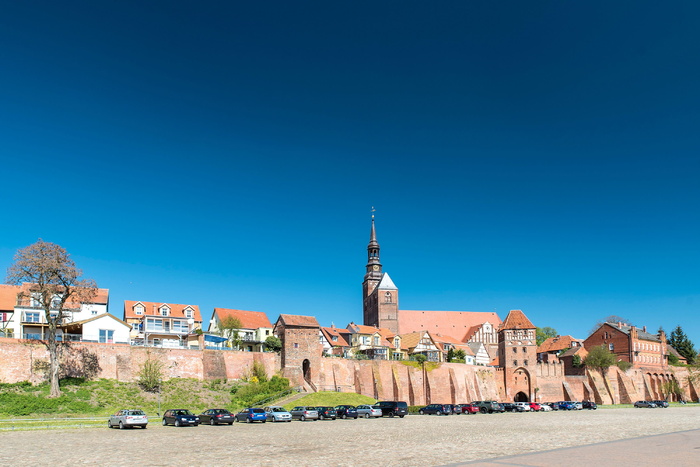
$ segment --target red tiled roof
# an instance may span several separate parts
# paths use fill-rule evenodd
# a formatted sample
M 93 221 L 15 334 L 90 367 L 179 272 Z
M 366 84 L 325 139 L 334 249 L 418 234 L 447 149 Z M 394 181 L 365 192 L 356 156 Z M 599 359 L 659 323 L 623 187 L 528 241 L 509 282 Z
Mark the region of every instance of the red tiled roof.
M 233 317 L 239 319 L 241 323 L 242 329 L 272 328 L 273 327 L 266 314 L 262 312 L 240 310 L 220 308 L 214 308 L 214 316 L 218 316 L 219 320 L 221 321 L 229 317 Z
M 547 339 L 539 346 L 538 345 L 537 353 L 556 352 L 566 349 L 574 347 L 573 342 L 579 343 L 579 346 L 583 346 L 582 341 L 576 339 L 569 335 L 563 336 L 551 337 Z
M 372 326 L 361 325 L 352 323 L 346 328 L 354 333 L 363 334 L 373 334 L 378 332 L 382 335 L 381 329 L 376 327 Z M 386 329 L 385 332 L 389 332 Z
M 477 327 L 488 321 L 497 329 L 502 320 L 493 312 L 476 312 L 440 311 L 399 310 L 399 334 L 428 330 L 431 334 L 436 333 L 446 336 L 450 336 L 462 342 L 466 342 L 474 333 L 476 330 L 472 331 L 472 328 Z
M 287 326 L 310 327 L 320 327 L 315 317 L 309 316 L 298 315 L 280 314 L 279 320 L 282 320 L 283 324 Z
M 197 322 L 201 322 L 202 320 L 199 308 L 197 305 L 191 305 L 175 304 L 163 302 L 157 302 L 135 301 L 125 300 L 124 305 L 124 320 L 131 318 L 140 318 L 147 315 L 152 316 L 160 316 L 159 308 L 163 305 L 167 305 L 170 309 L 169 317 L 174 317 L 185 318 L 185 309 L 189 307 L 193 310 L 192 318 Z M 144 315 L 136 315 L 134 312 L 134 306 L 139 303 L 145 307 Z
M 511 310 L 506 318 L 502 324 L 500 329 L 535 329 L 535 327 L 525 315 L 521 310 Z
M 13 310 L 17 303 L 17 295 L 21 292 L 27 293 L 32 284 L 30 283 L 24 283 L 20 286 L 16 285 L 0 284 L 0 310 L 8 311 Z M 109 289 L 96 288 L 96 295 L 89 302 L 93 304 L 107 304 L 109 296 Z
M 328 341 L 332 346 L 349 347 L 348 341 L 343 334 L 339 331 L 345 331 L 334 327 L 322 327 L 321 330 Z M 334 342 L 333 337 L 337 338 Z
M 0 311 L 14 311 L 15 306 L 17 302 L 17 294 L 21 291 L 21 287 L 14 285 L 0 284 Z

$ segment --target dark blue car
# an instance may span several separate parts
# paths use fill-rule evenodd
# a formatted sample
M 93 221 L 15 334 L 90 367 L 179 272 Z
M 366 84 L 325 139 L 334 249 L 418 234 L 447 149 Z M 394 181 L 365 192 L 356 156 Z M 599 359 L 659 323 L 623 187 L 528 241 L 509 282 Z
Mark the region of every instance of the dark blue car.
M 339 405 L 335 407 L 337 414 L 338 418 L 345 419 L 350 418 L 357 419 L 358 417 L 357 409 L 351 405 Z
M 572 402 L 566 401 L 561 401 L 557 403 L 557 405 L 559 410 L 576 410 L 576 406 Z
M 194 414 L 186 409 L 170 409 L 165 412 L 162 419 L 162 425 L 165 426 L 171 424 L 175 425 L 176 427 L 185 426 L 197 426 L 200 421 L 199 417 Z
M 267 418 L 265 411 L 261 408 L 247 408 L 242 410 L 235 415 L 235 422 L 244 422 L 251 423 L 257 421 L 264 423 L 266 422 Z

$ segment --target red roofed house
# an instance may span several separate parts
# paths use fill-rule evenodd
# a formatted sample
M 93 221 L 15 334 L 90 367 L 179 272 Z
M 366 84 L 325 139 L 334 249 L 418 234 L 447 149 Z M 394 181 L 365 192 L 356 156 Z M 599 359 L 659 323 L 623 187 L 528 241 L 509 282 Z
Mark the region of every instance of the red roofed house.
M 109 290 L 99 288 L 89 303 L 66 304 L 62 323 L 56 333 L 66 340 L 100 342 L 106 343 L 121 342 L 128 343 L 128 327 L 125 323 L 108 313 Z M 27 339 L 43 339 L 47 327 L 47 323 L 44 311 L 39 302 L 39 298 L 32 290 L 32 284 L 25 283 L 21 285 L 0 285 L 0 329 L 5 336 Z M 70 324 L 70 329 L 65 328 Z M 83 323 L 87 324 L 84 329 Z
M 555 363 L 559 361 L 558 356 L 564 351 L 570 349 L 583 347 L 583 340 L 576 339 L 569 335 L 562 336 L 550 337 L 537 347 L 537 354 L 538 362 L 549 363 Z
M 199 337 L 194 331 L 201 328 L 202 320 L 199 307 L 195 305 L 172 304 L 161 302 L 134 301 L 126 300 L 124 304 L 124 321 L 132 327 L 131 338 L 133 343 L 148 346 L 175 348 L 183 347 L 188 348 L 199 348 Z
M 442 353 L 442 361 L 448 361 L 448 355 L 451 349 L 452 351 L 460 350 L 464 352 L 465 356 L 465 364 L 474 365 L 475 363 L 475 355 L 470 346 L 473 345 L 484 346 L 480 343 L 472 344 L 466 344 L 455 339 L 449 336 L 443 336 L 439 334 L 433 335 L 431 333 L 431 337 Z
M 381 330 L 375 327 L 351 323 L 346 327 L 350 337 L 350 345 L 354 355 L 363 355 L 369 359 L 380 360 L 385 360 L 389 359 L 389 350 L 393 344 L 386 339 L 392 333 L 387 330 Z
M 336 328 L 334 325 L 330 327 L 321 327 L 321 342 L 323 349 L 323 354 L 327 356 L 334 356 L 347 358 L 351 356 L 351 348 L 348 341 L 350 337 L 349 332 L 345 329 Z
M 220 334 L 230 338 L 231 329 L 225 329 L 227 320 L 235 319 L 239 321 L 241 326 L 236 332 L 240 341 L 239 350 L 260 352 L 265 350 L 265 340 L 269 337 L 273 335 L 272 330 L 273 327 L 266 314 L 262 312 L 240 310 L 220 308 L 215 308 L 210 323 L 208 333 Z
M 617 323 L 605 323 L 601 325 L 584 341 L 585 347 L 589 350 L 595 346 L 605 346 L 620 360 L 630 362 L 634 368 L 649 368 L 664 369 L 668 366 L 667 357 L 667 343 L 664 331 L 654 334 L 648 333 L 645 326 L 640 329 L 619 322 Z
M 423 311 L 399 310 L 399 291 L 387 273 L 383 273 L 380 258 L 380 247 L 377 241 L 374 220 L 372 216 L 370 240 L 367 248 L 368 258 L 363 284 L 363 309 L 364 325 L 388 330 L 396 336 L 415 332 L 428 331 L 433 335 L 439 334 L 452 337 L 463 343 L 472 342 L 483 342 L 487 349 L 495 354 L 498 346 L 498 337 L 497 333 L 501 320 L 495 312 Z

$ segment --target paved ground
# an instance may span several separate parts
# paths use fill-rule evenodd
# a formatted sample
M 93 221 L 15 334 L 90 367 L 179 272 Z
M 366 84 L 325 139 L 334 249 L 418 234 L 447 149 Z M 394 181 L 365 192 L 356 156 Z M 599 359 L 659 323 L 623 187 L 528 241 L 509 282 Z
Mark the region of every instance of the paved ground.
M 0 465 L 138 464 L 148 466 L 173 465 L 319 465 L 457 465 L 481 459 L 481 465 L 552 465 L 564 463 L 568 465 L 653 465 L 700 465 L 700 436 L 694 430 L 700 430 L 700 407 L 674 407 L 666 409 L 610 409 L 594 411 L 447 416 L 411 416 L 401 419 L 344 420 L 271 424 L 236 424 L 232 426 L 162 427 L 155 419 L 147 430 L 111 430 L 106 428 L 0 433 Z M 615 460 L 600 453 L 619 453 L 621 449 L 632 454 Z M 633 440 L 618 444 L 610 441 L 638 438 L 651 435 L 647 440 Z M 669 437 L 653 436 L 665 433 L 678 433 Z M 562 449 L 591 444 L 586 448 Z

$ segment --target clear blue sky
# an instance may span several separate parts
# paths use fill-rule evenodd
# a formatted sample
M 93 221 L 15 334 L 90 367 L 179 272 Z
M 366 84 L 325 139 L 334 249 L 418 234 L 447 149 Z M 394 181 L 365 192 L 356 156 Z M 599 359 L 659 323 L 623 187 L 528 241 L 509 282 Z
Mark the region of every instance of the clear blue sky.
M 522 309 L 533 322 L 583 339 L 596 321 L 614 313 L 654 330 L 682 325 L 697 347 L 700 343 L 699 219 L 700 5 L 696 2 L 431 2 L 405 0 L 388 2 L 5 2 L 0 11 L 0 153 L 2 157 L 2 227 L 0 231 L 0 268 L 7 269 L 16 250 L 42 238 L 66 247 L 83 271 L 111 292 L 111 313 L 121 317 L 124 299 L 198 304 L 207 320 L 215 306 L 263 311 L 273 320 L 281 313 L 315 315 L 323 325 L 362 321 L 361 293 L 372 206 L 376 206 L 382 263 L 400 289 L 401 309 L 480 311 Z

